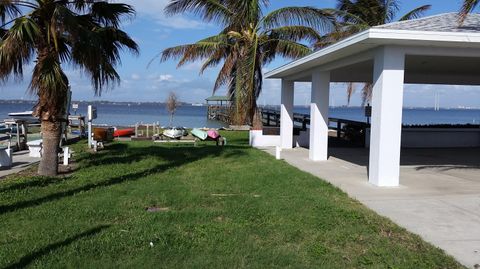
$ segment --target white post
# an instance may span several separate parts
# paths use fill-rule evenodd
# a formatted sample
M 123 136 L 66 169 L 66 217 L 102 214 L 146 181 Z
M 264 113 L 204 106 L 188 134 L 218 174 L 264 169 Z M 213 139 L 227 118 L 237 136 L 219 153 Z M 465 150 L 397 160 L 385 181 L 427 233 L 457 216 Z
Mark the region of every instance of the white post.
M 404 80 L 405 54 L 399 48 L 389 47 L 381 47 L 377 52 L 375 56 L 374 73 L 374 83 L 372 99 L 372 111 L 369 168 L 369 182 L 377 186 L 388 187 L 399 186 L 401 139 L 402 115 Z
M 88 148 L 92 148 L 92 122 L 90 121 L 88 121 Z
M 277 146 L 276 149 L 276 159 L 279 160 L 281 159 L 281 148 Z
M 69 164 L 70 152 L 69 147 L 64 147 L 63 150 L 64 151 L 63 158 L 63 164 L 64 166 L 68 166 Z
M 281 115 L 280 120 L 281 120 L 280 124 L 281 146 L 282 149 L 291 149 L 293 146 L 293 116 L 294 94 L 294 81 L 290 81 L 282 79 L 281 98 Z
M 328 159 L 328 146 L 329 100 L 330 76 L 330 72 L 315 71 L 312 75 L 311 111 L 310 124 L 310 141 L 309 158 L 314 161 L 324 161 Z

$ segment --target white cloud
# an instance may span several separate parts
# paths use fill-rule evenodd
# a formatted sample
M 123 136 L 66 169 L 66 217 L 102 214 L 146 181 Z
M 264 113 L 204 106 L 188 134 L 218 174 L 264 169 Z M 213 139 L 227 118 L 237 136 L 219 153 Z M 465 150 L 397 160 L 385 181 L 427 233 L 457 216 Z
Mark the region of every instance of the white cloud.
M 166 74 L 162 74 L 161 76 L 160 74 L 158 81 L 162 82 L 165 81 L 172 81 L 174 77 L 172 76 L 174 75 Z
M 154 18 L 159 25 L 174 29 L 202 29 L 208 25 L 198 20 L 192 19 L 182 15 L 167 16 L 164 12 L 164 8 L 168 5 L 169 0 L 123 0 L 122 2 L 132 5 L 135 9 L 139 15 L 146 15 Z
M 135 73 L 131 75 L 131 79 L 134 80 L 140 80 L 141 78 L 142 77 L 138 74 Z

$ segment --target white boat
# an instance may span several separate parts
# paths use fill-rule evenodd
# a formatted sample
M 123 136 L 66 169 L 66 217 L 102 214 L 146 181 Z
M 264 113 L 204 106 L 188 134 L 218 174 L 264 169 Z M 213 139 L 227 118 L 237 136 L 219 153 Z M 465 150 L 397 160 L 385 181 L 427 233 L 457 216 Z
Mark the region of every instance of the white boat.
M 188 133 L 186 129 L 182 127 L 166 127 L 163 132 L 163 136 L 174 139 L 179 139 L 184 136 L 188 134 Z
M 8 116 L 13 117 L 32 117 L 33 115 L 33 111 L 26 111 L 22 112 L 17 112 L 9 113 Z

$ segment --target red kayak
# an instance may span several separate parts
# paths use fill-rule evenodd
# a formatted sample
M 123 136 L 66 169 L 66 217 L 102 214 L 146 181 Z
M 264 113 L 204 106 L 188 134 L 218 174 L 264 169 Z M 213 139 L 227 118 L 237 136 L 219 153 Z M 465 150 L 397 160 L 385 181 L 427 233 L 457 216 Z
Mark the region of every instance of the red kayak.
M 114 133 L 114 137 L 118 137 L 131 136 L 135 134 L 135 129 L 133 128 L 130 128 L 128 129 L 115 130 Z

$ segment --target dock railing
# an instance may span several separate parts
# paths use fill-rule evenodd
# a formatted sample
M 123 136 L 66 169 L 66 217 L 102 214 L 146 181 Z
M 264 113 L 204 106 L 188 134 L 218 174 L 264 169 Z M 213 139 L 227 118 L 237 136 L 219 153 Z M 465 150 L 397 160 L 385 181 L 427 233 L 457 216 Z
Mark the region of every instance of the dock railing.
M 349 129 L 345 128 L 347 126 L 354 129 L 360 130 L 364 135 L 369 124 L 365 122 L 356 121 L 344 119 L 336 118 L 329 118 L 329 129 L 336 131 L 337 138 L 341 138 L 347 136 Z M 280 127 L 280 111 L 272 109 L 261 109 L 262 117 L 262 121 L 264 126 L 273 127 Z M 303 130 L 307 130 L 310 124 L 310 115 L 298 113 L 294 113 L 293 116 L 294 126 L 299 127 Z

